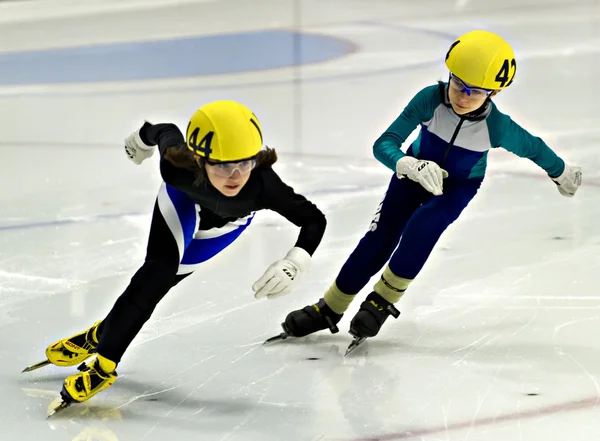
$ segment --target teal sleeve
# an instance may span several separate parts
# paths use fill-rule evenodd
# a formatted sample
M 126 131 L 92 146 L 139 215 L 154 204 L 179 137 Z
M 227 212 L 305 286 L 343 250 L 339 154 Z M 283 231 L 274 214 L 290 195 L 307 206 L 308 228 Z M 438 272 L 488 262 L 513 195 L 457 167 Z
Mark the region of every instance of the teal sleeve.
M 435 109 L 441 102 L 439 87 L 438 85 L 433 85 L 425 88 L 418 92 L 408 104 L 400 115 L 376 141 L 373 147 L 373 153 L 376 159 L 393 171 L 396 171 L 396 162 L 405 155 L 400 149 L 405 140 L 415 129 L 420 123 L 431 120 L 433 116 Z
M 565 163 L 541 138 L 532 135 L 512 120 L 509 116 L 501 113 L 493 103 L 493 108 L 487 120 L 491 144 L 494 147 L 501 147 L 521 157 L 530 159 L 536 164 L 547 172 L 550 177 L 557 177 L 564 171 Z

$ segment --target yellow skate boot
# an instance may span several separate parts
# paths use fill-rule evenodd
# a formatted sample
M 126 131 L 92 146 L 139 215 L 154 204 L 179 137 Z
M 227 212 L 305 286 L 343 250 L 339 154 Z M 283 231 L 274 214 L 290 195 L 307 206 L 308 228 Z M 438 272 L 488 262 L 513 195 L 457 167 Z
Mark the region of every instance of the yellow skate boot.
M 98 357 L 79 367 L 80 372 L 70 376 L 65 379 L 60 395 L 62 399 L 62 403 L 54 409 L 51 415 L 55 412 L 65 408 L 74 403 L 81 403 L 88 400 L 99 392 L 111 386 L 117 378 L 116 364 L 104 357 L 98 355 Z
M 29 372 L 51 364 L 62 367 L 75 366 L 85 361 L 95 353 L 98 343 L 97 329 L 102 321 L 98 321 L 89 328 L 63 339 L 57 341 L 48 346 L 46 350 L 47 360 L 35 364 L 27 367 L 21 372 Z

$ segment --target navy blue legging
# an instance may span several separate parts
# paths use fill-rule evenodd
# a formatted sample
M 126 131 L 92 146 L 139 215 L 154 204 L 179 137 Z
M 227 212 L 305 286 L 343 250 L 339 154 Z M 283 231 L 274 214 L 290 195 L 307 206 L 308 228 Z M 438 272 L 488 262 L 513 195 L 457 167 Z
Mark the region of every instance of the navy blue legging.
M 424 265 L 439 238 L 449 225 L 456 220 L 477 192 L 483 179 L 451 180 L 444 180 L 443 195 L 435 196 L 428 192 L 419 184 L 406 178 L 398 179 L 394 173 L 385 196 L 369 229 L 342 267 L 336 281 L 338 288 L 345 294 L 357 294 L 388 261 L 391 271 L 397 276 L 411 280 L 415 278 Z

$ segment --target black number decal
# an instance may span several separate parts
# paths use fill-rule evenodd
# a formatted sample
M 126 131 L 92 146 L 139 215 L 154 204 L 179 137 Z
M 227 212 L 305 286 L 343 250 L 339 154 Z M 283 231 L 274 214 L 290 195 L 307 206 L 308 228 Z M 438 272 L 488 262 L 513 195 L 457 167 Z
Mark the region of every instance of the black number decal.
M 513 71 L 511 78 L 508 84 L 507 83 L 507 87 L 511 85 L 515 77 L 516 73 L 516 61 L 517 60 L 513 59 L 511 61 L 511 67 Z
M 196 127 L 189 136 L 188 145 L 194 149 L 195 153 L 204 157 L 209 158 L 212 152 L 211 147 L 212 139 L 214 135 L 213 131 L 208 132 L 198 143 L 198 139 L 200 128 Z
M 460 40 L 457 40 L 452 44 L 447 53 L 445 59 L 447 61 L 449 57 L 451 52 L 454 48 L 455 47 L 460 43 Z
M 512 59 L 509 65 L 509 60 L 505 59 L 498 73 L 495 78 L 496 82 L 500 83 L 501 88 L 509 86 L 513 81 L 516 73 L 516 60 Z M 510 73 L 510 70 L 512 70 L 512 76 L 509 77 Z
M 504 60 L 504 61 L 500 70 L 496 76 L 495 80 L 500 83 L 500 87 L 504 87 L 505 85 L 509 80 L 509 64 L 508 60 Z
M 250 118 L 250 122 L 254 125 L 259 134 L 261 140 L 261 144 L 263 142 L 263 138 L 262 133 L 256 121 L 252 118 Z M 255 115 L 253 113 L 253 116 L 257 119 Z
M 199 128 L 195 128 L 191 134 L 189 136 L 188 141 L 188 145 L 194 149 L 195 150 L 197 146 L 197 140 L 199 132 Z

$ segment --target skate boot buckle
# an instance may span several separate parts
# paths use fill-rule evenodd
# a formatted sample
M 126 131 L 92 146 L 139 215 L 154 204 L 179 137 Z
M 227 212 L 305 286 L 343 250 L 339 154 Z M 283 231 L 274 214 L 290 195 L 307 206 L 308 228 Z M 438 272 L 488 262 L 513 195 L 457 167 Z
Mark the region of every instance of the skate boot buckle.
M 393 304 L 389 304 L 386 308 L 386 311 L 395 319 L 396 319 L 400 316 L 400 312 L 397 310 Z
M 331 317 L 327 316 L 324 316 L 326 322 L 329 329 L 332 334 L 338 333 L 339 331 L 339 329 L 336 324 L 332 321 Z

